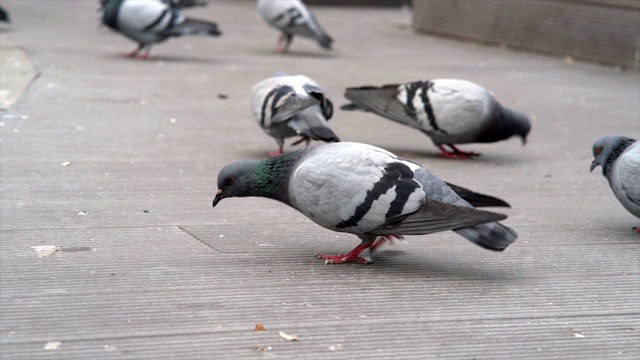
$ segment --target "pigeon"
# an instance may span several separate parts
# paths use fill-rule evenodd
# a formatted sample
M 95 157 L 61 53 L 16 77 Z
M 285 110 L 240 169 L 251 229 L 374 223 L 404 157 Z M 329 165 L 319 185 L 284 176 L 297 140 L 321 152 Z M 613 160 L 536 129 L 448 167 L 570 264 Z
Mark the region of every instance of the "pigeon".
M 525 114 L 502 106 L 490 91 L 472 82 L 455 79 L 436 79 L 431 80 L 380 86 L 382 87 L 368 86 L 346 88 L 345 97 L 352 102 L 341 107 L 342 110 L 356 110 L 372 112 L 389 119 L 419 130 L 429 136 L 445 158 L 461 159 L 481 155 L 474 152 L 466 152 L 457 148 L 454 144 L 476 143 L 489 143 L 507 139 L 512 136 L 520 136 L 524 145 L 532 124 Z M 443 145 L 447 145 L 451 150 L 444 149 Z
M 225 166 L 219 173 L 217 179 L 218 189 L 212 204 L 214 208 L 224 198 L 257 196 L 277 200 L 294 208 L 316 223 L 330 230 L 355 234 L 362 242 L 347 254 L 316 254 L 328 264 L 352 262 L 368 263 L 372 260 L 358 255 L 368 248 L 372 253 L 381 245 L 403 239 L 403 235 L 419 235 L 452 230 L 483 248 L 500 252 L 516 240 L 517 234 L 514 230 L 497 222 L 506 219 L 506 215 L 477 209 L 467 202 L 442 180 L 425 168 L 372 145 L 348 142 L 340 142 L 320 145 L 262 160 L 240 160 Z
M 4 21 L 5 22 L 10 23 L 10 17 L 8 12 L 1 6 L 0 7 L 0 21 Z
M 321 47 L 326 50 L 331 50 L 332 46 L 333 40 L 324 30 L 311 12 L 301 0 L 258 0 L 258 9 L 260 14 L 269 25 L 281 31 L 282 33 L 279 39 L 279 46 L 277 51 L 282 52 L 287 52 L 295 34 L 316 40 Z
M 185 35 L 199 35 L 220 36 L 221 32 L 216 23 L 207 21 L 193 19 L 185 16 L 180 12 L 179 7 L 189 3 L 195 4 L 197 2 L 176 2 L 176 0 L 101 0 L 103 12 L 102 23 L 139 44 L 135 50 L 127 54 L 128 57 L 138 57 L 142 59 L 148 59 L 151 45 L 164 41 L 170 37 L 177 37 Z
M 607 179 L 614 194 L 624 208 L 636 217 L 640 218 L 640 141 L 630 138 L 622 136 L 604 136 L 596 141 L 593 145 L 592 150 L 594 158 L 590 167 L 590 171 L 593 171 L 597 166 L 601 166 L 603 174 Z M 635 232 L 640 233 L 640 227 L 635 227 Z
M 255 120 L 267 134 L 275 139 L 279 147 L 277 151 L 268 152 L 269 157 L 283 154 L 284 138 L 298 135 L 302 138 L 292 144 L 296 145 L 304 141 L 308 148 L 310 140 L 319 140 L 327 142 L 338 142 L 340 138 L 328 127 L 327 122 L 333 115 L 333 105 L 320 86 L 312 79 L 303 75 L 290 76 L 283 72 L 279 72 L 255 85 L 253 89 L 253 98 L 252 107 Z

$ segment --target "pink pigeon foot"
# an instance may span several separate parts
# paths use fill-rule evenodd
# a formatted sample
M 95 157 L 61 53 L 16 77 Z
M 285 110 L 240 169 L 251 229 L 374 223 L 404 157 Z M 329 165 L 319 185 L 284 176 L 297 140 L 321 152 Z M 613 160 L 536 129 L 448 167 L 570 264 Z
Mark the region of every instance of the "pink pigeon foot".
M 450 151 L 444 148 L 442 145 L 436 144 L 436 146 L 440 149 L 441 153 L 439 155 L 445 158 L 452 159 L 467 159 L 471 157 L 480 156 L 480 153 L 462 151 L 452 144 L 446 144 L 454 151 Z
M 358 255 L 363 251 L 370 247 L 373 243 L 361 243 L 352 250 L 352 251 L 345 255 L 346 254 L 329 255 L 331 254 L 316 254 L 316 257 L 325 260 L 325 264 L 339 264 L 351 262 L 359 262 L 363 264 L 368 264 L 372 262 L 372 260 L 368 258 L 359 257 Z

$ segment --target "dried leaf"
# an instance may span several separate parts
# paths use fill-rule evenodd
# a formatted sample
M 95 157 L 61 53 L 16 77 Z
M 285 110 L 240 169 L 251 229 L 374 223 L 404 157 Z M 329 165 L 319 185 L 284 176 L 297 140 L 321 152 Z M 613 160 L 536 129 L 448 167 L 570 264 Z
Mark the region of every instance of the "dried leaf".
M 61 247 L 60 246 L 50 245 L 43 245 L 39 246 L 34 246 L 30 248 L 38 253 L 38 257 L 49 257 L 59 251 Z
M 257 323 L 254 330 L 257 331 L 262 331 L 266 330 L 264 326 L 262 324 L 258 323 Z
M 285 332 L 281 331 L 279 332 L 279 336 L 286 340 L 287 341 L 299 341 L 299 339 L 297 336 L 293 335 L 286 334 Z
M 53 341 L 45 344 L 44 349 L 45 350 L 56 350 L 61 346 L 62 342 L 58 341 Z

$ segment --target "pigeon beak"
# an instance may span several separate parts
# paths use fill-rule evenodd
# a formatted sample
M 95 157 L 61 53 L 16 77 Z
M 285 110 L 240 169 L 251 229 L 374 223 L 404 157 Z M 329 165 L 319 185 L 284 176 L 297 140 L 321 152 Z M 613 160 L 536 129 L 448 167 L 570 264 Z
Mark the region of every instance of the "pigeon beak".
M 590 172 L 591 172 L 599 165 L 596 161 L 595 159 L 594 159 L 591 164 L 590 168 Z
M 214 207 L 218 204 L 221 199 L 222 201 L 222 195 L 223 191 L 224 190 L 220 189 L 216 192 L 216 195 L 212 203 L 212 207 Z

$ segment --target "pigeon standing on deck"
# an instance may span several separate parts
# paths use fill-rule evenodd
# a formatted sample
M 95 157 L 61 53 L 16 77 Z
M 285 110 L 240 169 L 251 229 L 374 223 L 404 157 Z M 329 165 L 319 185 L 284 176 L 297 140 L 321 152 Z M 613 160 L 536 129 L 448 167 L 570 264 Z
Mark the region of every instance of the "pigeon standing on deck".
M 192 6 L 199 3 L 194 1 L 182 3 L 175 0 L 101 0 L 103 12 L 102 21 L 105 25 L 131 39 L 139 44 L 137 48 L 126 56 L 147 59 L 152 45 L 164 41 L 170 37 L 179 37 L 185 35 L 198 35 L 219 36 L 221 33 L 216 23 L 187 17 L 180 12 L 179 7 Z
M 234 162 L 224 167 L 220 172 L 217 180 L 218 190 L 213 201 L 214 208 L 223 198 L 256 196 L 274 199 L 291 206 L 318 224 L 330 230 L 355 234 L 361 239 L 361 243 L 347 254 L 330 255 L 322 254 L 317 256 L 329 263 L 359 262 L 366 263 L 371 261 L 358 255 L 366 249 L 374 250 L 382 244 L 396 241 L 406 235 L 419 235 L 451 230 L 482 247 L 490 250 L 501 251 L 516 240 L 517 235 L 515 231 L 497 222 L 508 217 L 505 215 L 476 209 L 431 172 L 417 164 L 400 158 L 385 150 L 366 144 L 344 142 L 317 146 L 264 160 L 247 160 Z
M 589 170 L 593 171 L 597 166 L 601 166 L 603 174 L 607 179 L 614 194 L 624 208 L 636 217 L 640 218 L 640 141 L 631 138 L 620 136 L 606 136 L 597 140 L 593 145 L 592 150 L 594 159 Z M 635 231 L 640 234 L 640 227 L 635 227 Z
M 277 73 L 272 77 L 264 80 L 255 85 L 253 92 L 252 110 L 256 121 L 266 133 L 275 139 L 279 147 L 278 151 L 267 153 L 271 156 L 283 154 L 284 139 L 298 135 L 302 138 L 292 144 L 295 145 L 304 142 L 308 147 L 310 140 L 319 140 L 327 142 L 338 142 L 340 138 L 328 127 L 327 122 L 333 115 L 333 105 L 321 87 L 312 79 L 303 75 L 290 76 L 284 73 Z
M 525 114 L 502 106 L 490 91 L 472 82 L 454 79 L 437 79 L 429 81 L 419 81 L 402 84 L 385 85 L 380 87 L 369 86 L 346 88 L 345 97 L 353 102 L 340 107 L 344 110 L 357 110 L 373 112 L 383 117 L 419 130 L 429 136 L 445 158 L 466 158 L 480 154 L 472 152 L 465 152 L 457 148 L 454 144 L 478 143 L 489 143 L 507 139 L 513 136 L 521 137 L 524 145 L 532 124 Z M 444 149 L 443 145 L 447 145 L 451 150 Z
M 280 52 L 287 52 L 294 36 L 297 35 L 316 40 L 321 47 L 326 50 L 331 50 L 333 40 L 324 30 L 311 12 L 301 0 L 258 0 L 258 9 L 260 14 L 269 25 L 281 31 L 282 33 L 279 39 L 279 46 L 277 50 Z

